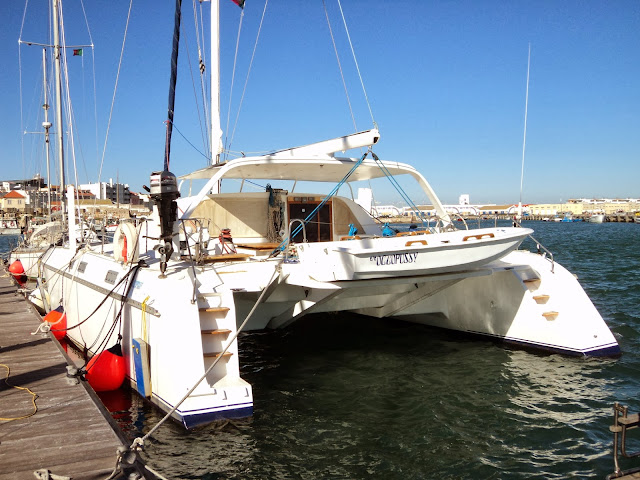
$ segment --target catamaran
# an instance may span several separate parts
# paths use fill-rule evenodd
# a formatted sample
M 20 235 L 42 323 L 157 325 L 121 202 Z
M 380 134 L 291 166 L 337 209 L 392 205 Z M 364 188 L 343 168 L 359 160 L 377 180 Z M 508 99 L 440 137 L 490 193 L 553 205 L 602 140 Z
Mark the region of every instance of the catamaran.
M 67 338 L 93 356 L 119 343 L 125 360 L 127 380 L 134 389 L 188 428 L 218 419 L 252 415 L 253 391 L 240 374 L 238 335 L 241 331 L 283 328 L 312 313 L 349 311 L 376 318 L 389 318 L 481 336 L 529 348 L 570 355 L 615 355 L 620 352 L 618 343 L 575 277 L 558 263 L 540 244 L 536 253 L 517 249 L 534 231 L 522 227 L 457 228 L 423 174 L 408 164 L 380 160 L 373 151 L 381 136 L 376 128 L 363 132 L 261 155 L 220 162 L 182 177 L 183 185 L 201 178 L 206 182 L 198 194 L 181 196 L 177 179 L 169 169 L 168 147 L 163 168 L 150 175 L 150 192 L 155 206 L 150 218 L 118 224 L 112 244 L 101 246 L 78 242 L 74 234 L 64 244 L 50 247 L 42 257 L 41 282 L 52 308 L 60 304 L 67 316 Z M 436 216 L 430 222 L 416 209 L 417 228 L 403 230 L 379 223 L 362 195 L 353 195 L 355 184 L 388 178 L 393 185 L 398 177 L 413 178 L 430 201 Z M 218 185 L 229 180 L 260 182 L 290 181 L 290 189 L 266 187 L 259 192 L 221 192 Z M 218 155 L 219 121 L 212 126 L 212 159 Z M 212 1 L 212 25 L 217 25 L 218 2 Z M 68 194 L 68 210 L 73 213 L 73 193 Z M 69 229 L 75 229 L 74 215 L 69 215 Z M 341 153 L 365 149 L 354 157 Z M 338 194 L 342 186 L 351 194 Z M 210 111 L 220 112 L 215 103 Z M 326 185 L 335 185 L 327 194 Z

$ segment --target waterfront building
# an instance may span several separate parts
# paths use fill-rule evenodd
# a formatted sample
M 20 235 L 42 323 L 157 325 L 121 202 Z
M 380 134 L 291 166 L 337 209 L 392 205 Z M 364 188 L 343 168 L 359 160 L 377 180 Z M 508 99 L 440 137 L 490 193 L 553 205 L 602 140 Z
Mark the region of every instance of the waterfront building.
M 24 212 L 26 205 L 26 196 L 16 190 L 12 190 L 8 192 L 0 194 L 0 209 L 4 212 L 9 212 L 20 213 Z
M 129 204 L 131 200 L 131 195 L 128 184 L 114 183 L 112 179 L 108 182 L 104 182 L 84 184 L 79 185 L 78 188 L 92 193 L 96 199 L 103 200 L 110 200 L 114 203 Z

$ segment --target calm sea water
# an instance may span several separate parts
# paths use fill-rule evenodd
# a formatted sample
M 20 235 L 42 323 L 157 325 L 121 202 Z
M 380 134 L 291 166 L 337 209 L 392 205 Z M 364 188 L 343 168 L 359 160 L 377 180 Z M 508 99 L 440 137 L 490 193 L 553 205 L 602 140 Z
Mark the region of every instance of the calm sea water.
M 300 322 L 286 330 L 243 334 L 240 338 L 242 376 L 253 385 L 255 413 L 252 418 L 219 423 L 188 432 L 173 422 L 161 427 L 143 453 L 148 463 L 170 479 L 365 479 L 499 479 L 602 478 L 613 471 L 611 452 L 612 437 L 607 428 L 612 420 L 612 403 L 617 400 L 640 411 L 640 225 L 524 222 L 536 230 L 535 236 L 555 254 L 556 260 L 575 273 L 622 346 L 623 356 L 617 359 L 590 359 L 534 354 L 507 348 L 481 339 L 459 338 L 456 334 L 388 320 L 369 319 L 354 315 L 318 315 Z M 146 433 L 163 415 L 134 394 L 120 392 L 102 397 L 127 435 L 133 438 Z

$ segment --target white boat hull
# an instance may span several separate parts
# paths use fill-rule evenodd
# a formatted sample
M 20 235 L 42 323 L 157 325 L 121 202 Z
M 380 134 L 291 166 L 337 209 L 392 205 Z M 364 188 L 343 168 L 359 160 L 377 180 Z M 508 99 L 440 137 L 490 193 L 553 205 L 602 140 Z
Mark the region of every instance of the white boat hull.
M 112 346 L 118 340 L 118 332 L 122 335 L 122 350 L 127 366 L 127 376 L 134 389 L 141 390 L 135 367 L 135 354 L 132 344 L 132 339 L 142 339 L 151 347 L 149 357 L 151 388 L 149 399 L 165 411 L 171 410 L 204 373 L 206 368 L 213 360 L 207 353 L 222 350 L 221 345 L 228 335 L 210 335 L 205 339 L 202 330 L 205 326 L 211 330 L 224 320 L 199 311 L 198 303 L 191 303 L 193 287 L 189 265 L 183 262 L 171 271 L 172 281 L 159 278 L 158 262 L 150 261 L 151 267 L 137 270 L 131 290 L 127 293 L 127 282 L 115 286 L 131 270 L 109 257 L 95 253 L 79 253 L 71 263 L 73 255 L 68 248 L 56 247 L 45 254 L 43 272 L 47 291 L 53 305 L 64 303 L 68 321 L 67 337 L 81 349 L 88 348 L 91 354 Z M 195 391 L 173 414 L 174 418 L 189 428 L 221 418 L 233 418 L 251 415 L 253 406 L 251 386 L 239 377 L 237 341 L 229 349 L 230 356 L 222 359 Z M 232 310 L 224 327 L 235 332 L 235 317 Z M 121 308 L 121 321 L 116 319 Z M 118 323 L 110 333 L 110 327 Z
M 298 261 L 276 257 L 230 258 L 195 267 L 187 260 L 171 260 L 162 279 L 155 250 L 141 252 L 142 268 L 127 266 L 100 252 L 101 245 L 75 252 L 66 247 L 53 247 L 42 257 L 43 284 L 52 306 L 62 303 L 66 309 L 70 340 L 93 353 L 114 345 L 120 333 L 130 385 L 167 412 L 174 408 L 229 342 L 228 352 L 172 416 L 189 428 L 219 418 L 231 418 L 251 415 L 253 407 L 252 387 L 239 376 L 238 343 L 233 336 L 248 318 L 244 330 L 285 327 L 311 313 L 350 311 L 370 316 L 394 318 L 469 334 L 481 335 L 532 348 L 573 355 L 613 355 L 619 353 L 618 343 L 574 277 L 563 268 L 534 253 L 513 251 L 531 230 L 507 228 L 415 235 L 365 241 L 322 242 L 300 245 Z M 414 261 L 378 265 L 370 256 L 413 255 Z M 147 343 L 150 353 L 148 359 L 137 356 L 133 341 Z M 136 368 L 141 361 L 149 368 L 150 386 L 146 386 Z

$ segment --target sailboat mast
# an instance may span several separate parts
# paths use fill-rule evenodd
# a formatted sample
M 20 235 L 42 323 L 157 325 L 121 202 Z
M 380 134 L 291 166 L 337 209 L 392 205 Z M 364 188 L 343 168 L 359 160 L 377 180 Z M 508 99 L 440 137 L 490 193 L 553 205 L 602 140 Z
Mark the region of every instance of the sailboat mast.
M 56 130 L 58 150 L 60 190 L 60 196 L 62 211 L 62 223 L 65 223 L 66 202 L 64 193 L 65 187 L 64 153 L 63 142 L 62 105 L 61 57 L 61 51 L 59 26 L 58 9 L 60 4 L 59 0 L 52 0 L 53 11 L 52 16 L 53 20 L 54 48 L 55 81 L 56 103 L 56 122 L 57 126 Z
M 219 0 L 211 0 L 211 17 L 210 21 L 211 25 L 211 47 L 211 65 L 210 69 L 211 87 L 211 161 L 214 165 L 220 162 L 220 155 L 222 152 L 222 133 L 220 123 L 220 50 L 219 27 Z
M 181 6 L 182 0 L 176 0 L 176 5 L 174 23 L 174 28 L 172 48 L 171 65 L 170 85 L 168 101 L 167 124 L 167 130 L 165 144 L 164 170 L 169 172 L 170 166 L 170 153 L 173 124 L 175 101 L 175 87 L 177 79 L 177 68 L 180 34 L 181 12 Z
M 51 223 L 51 188 L 50 165 L 50 150 L 49 129 L 52 125 L 48 120 L 48 111 L 49 107 L 48 100 L 47 79 L 46 64 L 46 48 L 43 48 L 43 99 L 44 119 L 43 126 L 45 130 L 45 142 L 46 160 L 47 182 L 47 221 Z

